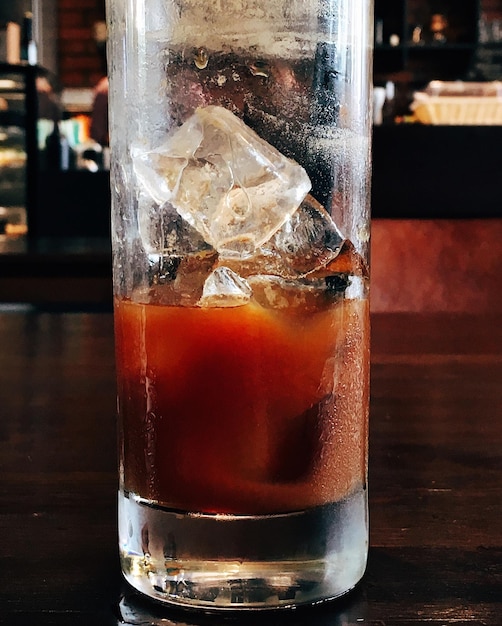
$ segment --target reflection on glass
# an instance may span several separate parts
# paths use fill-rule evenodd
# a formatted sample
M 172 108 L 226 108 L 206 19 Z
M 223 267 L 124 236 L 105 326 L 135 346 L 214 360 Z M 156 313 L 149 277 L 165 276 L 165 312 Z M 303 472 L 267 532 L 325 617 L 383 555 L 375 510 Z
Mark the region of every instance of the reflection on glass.
M 120 599 L 117 609 L 117 626 L 256 626 L 257 622 L 262 626 L 356 626 L 367 622 L 367 602 L 363 586 L 359 587 L 343 598 L 334 602 L 315 607 L 300 607 L 295 610 L 285 610 L 260 612 L 258 616 L 254 611 L 243 614 L 222 612 L 210 615 L 202 612 L 195 612 L 189 613 L 154 603 L 131 590 L 127 590 Z

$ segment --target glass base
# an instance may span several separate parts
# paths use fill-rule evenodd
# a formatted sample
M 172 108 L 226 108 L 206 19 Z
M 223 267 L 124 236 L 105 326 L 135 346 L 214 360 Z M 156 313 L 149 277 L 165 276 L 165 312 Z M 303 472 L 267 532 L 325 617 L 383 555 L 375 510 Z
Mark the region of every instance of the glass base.
M 174 605 L 216 610 L 235 609 L 270 609 L 316 603 L 336 598 L 350 591 L 363 576 L 366 565 L 368 543 L 367 490 L 361 489 L 354 494 L 338 502 L 299 512 L 261 516 L 192 514 L 165 509 L 147 502 L 130 493 L 119 492 L 119 537 L 122 568 L 127 581 L 135 588 L 148 596 Z

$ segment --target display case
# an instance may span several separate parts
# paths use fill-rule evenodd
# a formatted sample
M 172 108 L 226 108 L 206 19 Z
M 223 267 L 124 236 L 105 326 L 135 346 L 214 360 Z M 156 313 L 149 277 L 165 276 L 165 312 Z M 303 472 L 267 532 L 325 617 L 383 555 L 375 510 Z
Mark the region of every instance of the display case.
M 478 25 L 480 14 L 480 0 L 390 0 L 375 0 L 375 49 L 374 72 L 376 82 L 400 78 L 418 86 L 423 85 L 434 79 L 443 80 L 465 79 L 468 75 L 473 62 L 478 43 Z
M 38 113 L 36 84 L 37 68 L 27 65 L 12 65 L 1 63 L 0 68 L 0 213 L 0 233 L 8 235 L 12 227 L 22 231 L 26 227 L 28 219 L 27 215 L 32 201 L 31 192 L 34 186 L 29 184 L 36 175 L 37 144 L 36 139 L 36 121 Z
M 38 122 L 41 116 L 53 121 L 60 114 L 52 76 L 43 68 L 27 64 L 14 64 L 0 63 L 0 234 L 20 234 L 27 231 L 30 236 L 36 236 L 36 222 L 34 218 L 36 210 L 39 169 Z

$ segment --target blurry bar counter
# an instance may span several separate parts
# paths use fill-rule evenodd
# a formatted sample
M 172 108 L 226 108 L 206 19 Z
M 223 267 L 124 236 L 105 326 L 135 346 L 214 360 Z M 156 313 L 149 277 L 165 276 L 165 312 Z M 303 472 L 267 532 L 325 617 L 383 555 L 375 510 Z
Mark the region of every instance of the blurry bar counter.
M 110 208 L 109 171 L 92 172 L 71 170 L 67 171 L 45 171 L 40 173 L 37 183 L 37 203 L 28 213 L 28 236 L 13 237 L 0 234 L 0 302 L 27 302 L 44 306 L 68 306 L 111 309 L 111 281 Z
M 48 308 L 60 308 L 82 310 L 111 310 L 112 303 L 110 239 L 105 237 L 74 237 L 46 238 L 42 237 L 34 241 L 24 238 L 0 238 L 0 303 L 28 303 Z

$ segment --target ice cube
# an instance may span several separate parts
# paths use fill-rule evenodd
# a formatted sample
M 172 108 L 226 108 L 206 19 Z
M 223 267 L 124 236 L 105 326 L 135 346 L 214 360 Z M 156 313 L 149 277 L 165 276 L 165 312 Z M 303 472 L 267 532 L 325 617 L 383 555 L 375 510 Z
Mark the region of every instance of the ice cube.
M 252 254 L 272 236 L 297 209 L 311 187 L 310 179 L 302 167 L 286 157 L 260 137 L 231 112 L 220 106 L 210 106 L 199 109 L 158 148 L 149 151 L 133 150 L 134 167 L 140 183 L 159 205 L 169 202 L 204 237 L 205 241 L 223 255 L 239 257 Z
M 222 307 L 229 307 L 240 306 L 250 301 L 252 293 L 252 291 L 246 280 L 242 278 L 236 273 L 227 267 L 222 266 L 215 269 L 208 277 L 204 285 L 202 296 L 199 302 L 200 306 L 209 307 L 215 306 Z
M 309 274 L 309 278 L 324 278 L 329 279 L 330 277 L 343 276 L 356 276 L 365 279 L 369 277 L 368 267 L 365 261 L 350 240 L 346 239 L 343 243 L 337 256 L 332 259 L 324 266 L 320 266 L 313 272 Z
M 212 247 L 207 243 L 197 230 L 181 217 L 174 207 L 168 203 L 164 204 L 160 207 L 152 202 L 151 198 L 143 196 L 140 200 L 138 212 L 139 231 L 145 252 L 151 256 L 160 255 L 168 255 L 177 256 L 195 253 L 214 251 Z
M 268 309 L 288 309 L 292 311 L 310 312 L 319 310 L 323 307 L 330 306 L 342 297 L 342 294 L 332 294 L 326 287 L 325 280 L 288 280 L 272 275 L 254 275 L 246 279 L 253 292 L 253 299 L 261 306 Z
M 302 278 L 325 267 L 337 257 L 345 241 L 328 212 L 312 197 L 312 196 L 307 195 L 297 211 L 287 218 L 282 227 L 249 258 L 235 261 L 224 259 L 222 262 L 230 266 L 242 276 L 261 274 L 271 274 L 287 279 Z
M 319 268 L 323 267 L 338 255 L 343 244 L 344 239 L 330 215 L 312 196 L 308 195 L 302 203 L 298 211 L 291 215 L 269 241 L 262 246 L 261 252 L 266 256 L 273 256 L 281 258 L 283 265 L 291 276 L 305 276 Z
M 153 206 L 151 201 L 140 203 L 139 212 L 139 228 L 143 246 L 148 256 L 149 267 L 148 276 L 149 286 L 165 286 L 156 290 L 151 296 L 155 300 L 160 299 L 171 304 L 195 304 L 201 296 L 204 283 L 216 264 L 219 255 L 202 237 L 195 229 L 182 218 L 172 206 L 167 203 L 160 207 Z
M 209 251 L 193 254 L 181 255 L 150 255 L 149 259 L 150 265 L 149 272 L 150 300 L 159 303 L 174 305 L 195 306 L 202 295 L 205 282 L 215 267 L 218 253 Z

